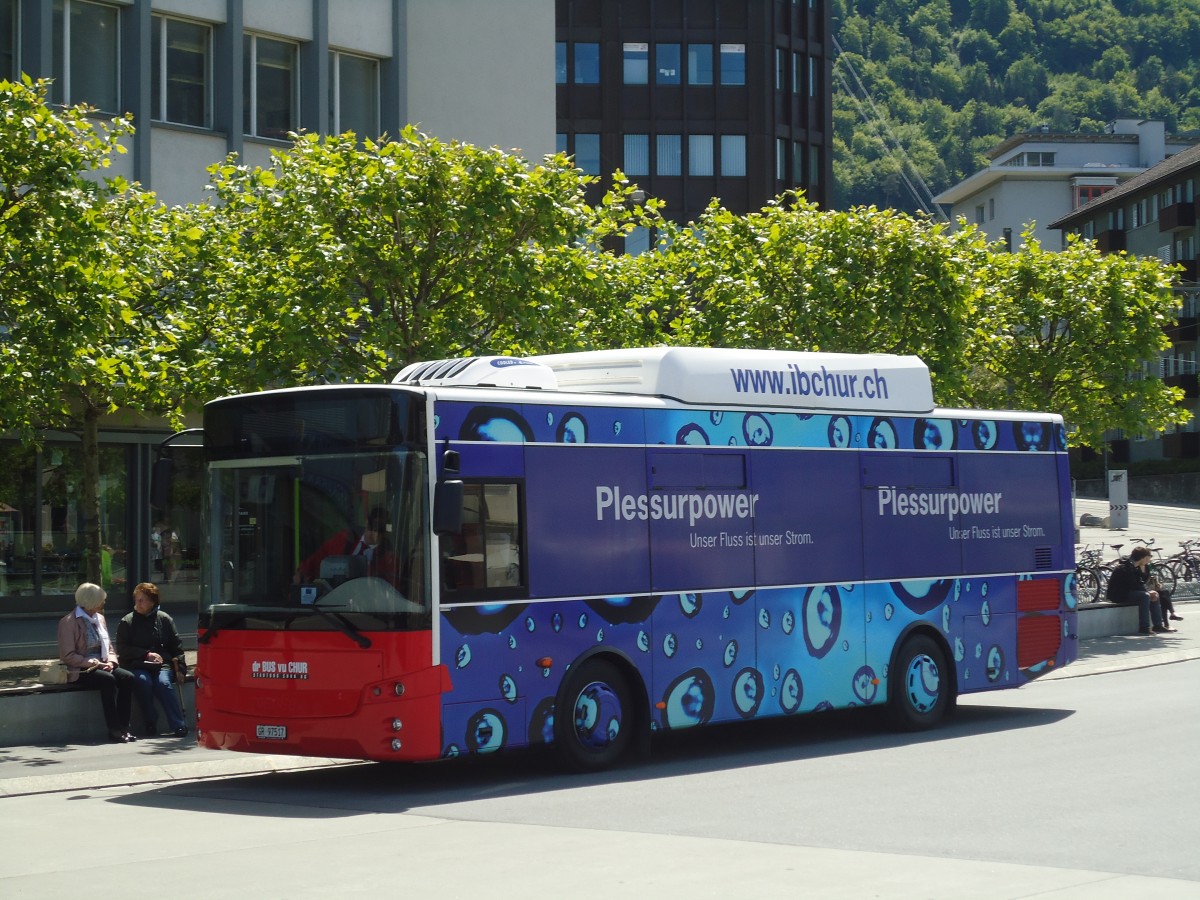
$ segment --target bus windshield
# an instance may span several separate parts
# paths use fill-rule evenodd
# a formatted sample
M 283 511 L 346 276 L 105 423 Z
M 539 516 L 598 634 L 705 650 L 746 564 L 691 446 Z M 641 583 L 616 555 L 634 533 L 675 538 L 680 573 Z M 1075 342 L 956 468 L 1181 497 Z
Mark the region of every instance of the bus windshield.
M 206 499 L 209 547 L 203 567 L 200 626 L 207 629 L 341 630 L 353 636 L 369 631 L 428 628 L 431 618 L 424 536 L 427 532 L 426 458 L 417 450 L 403 448 L 378 451 L 210 461 Z

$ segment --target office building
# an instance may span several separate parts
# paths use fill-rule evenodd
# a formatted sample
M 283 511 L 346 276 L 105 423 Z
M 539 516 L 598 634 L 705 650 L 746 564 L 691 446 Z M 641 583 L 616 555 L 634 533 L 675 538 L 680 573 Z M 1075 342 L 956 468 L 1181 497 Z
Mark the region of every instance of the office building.
M 716 195 L 728 210 L 738 214 L 758 210 L 783 191 L 797 188 L 826 208 L 832 195 L 832 116 L 829 86 L 832 58 L 829 9 L 825 0 L 556 0 L 557 148 L 572 155 L 584 171 L 602 177 L 594 192 L 597 200 L 618 168 L 649 195 L 666 201 L 666 216 L 681 223 L 695 219 Z M 649 246 L 650 236 L 637 232 L 627 240 L 626 250 L 639 253 Z

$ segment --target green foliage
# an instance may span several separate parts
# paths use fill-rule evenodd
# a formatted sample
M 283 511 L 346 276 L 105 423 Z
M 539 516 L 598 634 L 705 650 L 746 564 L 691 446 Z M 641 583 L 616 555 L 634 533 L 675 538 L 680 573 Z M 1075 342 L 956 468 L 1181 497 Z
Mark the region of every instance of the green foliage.
M 1062 414 L 1072 432 L 1072 445 L 1101 447 L 1104 431 L 1122 429 L 1131 433 L 1147 433 L 1189 420 L 1191 414 L 1177 405 L 1183 392 L 1143 373 L 1144 361 L 1157 359 L 1168 344 L 1163 326 L 1173 319 L 1176 301 L 1170 290 L 1170 271 L 1155 259 L 1100 253 L 1093 243 L 1071 239 L 1063 252 L 1044 251 L 1029 231 L 1022 236 L 1026 244 L 1016 253 L 995 252 L 977 280 L 986 287 L 979 300 L 975 338 L 965 359 L 973 380 L 969 399 L 974 405 L 1023 409 L 1046 409 Z
M 248 169 L 230 161 L 211 170 L 220 206 L 198 225 L 210 249 L 192 287 L 207 299 L 206 330 L 225 353 L 225 372 L 246 387 L 331 379 L 386 379 L 411 361 L 482 352 L 514 352 L 530 346 L 569 342 L 575 312 L 560 285 L 570 274 L 595 276 L 583 254 L 584 240 L 600 241 L 624 228 L 631 186 L 617 187 L 608 204 L 595 212 L 583 201 L 587 179 L 561 154 L 533 167 L 517 156 L 457 143 L 444 143 L 408 128 L 394 140 L 359 144 L 353 134 L 334 137 L 298 136 L 289 149 L 275 152 L 271 169 Z M 612 300 L 590 291 L 595 313 Z M 603 265 L 620 265 L 603 253 Z
M 986 151 L 1013 134 L 1044 123 L 1060 133 L 1099 133 L 1114 117 L 1161 118 L 1170 132 L 1200 131 L 1200 0 L 1146 0 L 1127 4 L 1108 0 L 960 0 L 922 4 L 915 12 L 909 0 L 842 0 L 833 6 L 834 27 L 848 62 L 858 74 L 934 195 L 987 165 Z M 859 119 L 855 102 L 834 78 L 835 205 L 839 208 L 875 204 L 917 210 L 917 199 L 892 175 L 899 165 L 875 140 L 860 139 L 876 130 Z M 930 106 L 950 111 L 931 114 Z
M 0 394 L 0 427 L 28 443 L 35 443 L 44 428 L 78 433 L 83 443 L 82 514 L 93 580 L 99 580 L 98 425 L 101 416 L 122 409 L 137 413 L 179 415 L 188 385 L 170 363 L 178 336 L 174 313 L 163 301 L 162 287 L 172 278 L 171 213 L 120 180 L 96 178 L 119 148 L 118 140 L 132 130 L 127 120 L 114 120 L 107 128 L 94 125 L 86 108 L 47 107 L 47 83 L 0 82 L 0 252 L 0 382 L 8 388 Z

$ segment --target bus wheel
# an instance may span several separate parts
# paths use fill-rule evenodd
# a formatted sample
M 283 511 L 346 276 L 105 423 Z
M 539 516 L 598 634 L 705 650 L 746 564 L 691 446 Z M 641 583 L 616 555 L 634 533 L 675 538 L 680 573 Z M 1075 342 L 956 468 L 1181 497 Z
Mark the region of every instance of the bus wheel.
M 888 705 L 888 715 L 892 725 L 898 730 L 915 731 L 932 727 L 943 717 L 949 705 L 952 682 L 944 654 L 938 644 L 926 635 L 917 634 L 908 638 L 901 647 L 892 670 L 891 689 Z
M 555 740 L 562 758 L 567 767 L 575 771 L 596 771 L 613 765 L 630 746 L 634 727 L 632 701 L 627 681 L 617 666 L 605 660 L 596 659 L 583 662 L 568 679 L 563 695 L 561 714 L 555 714 Z

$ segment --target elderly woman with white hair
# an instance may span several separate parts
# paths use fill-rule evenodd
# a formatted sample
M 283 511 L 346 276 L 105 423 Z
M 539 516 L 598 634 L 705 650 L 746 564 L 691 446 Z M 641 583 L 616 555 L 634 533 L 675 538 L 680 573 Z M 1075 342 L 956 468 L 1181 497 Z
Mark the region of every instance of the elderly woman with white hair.
M 83 583 L 75 590 L 76 609 L 58 621 L 57 640 L 60 657 L 68 668 L 68 682 L 82 689 L 100 691 L 109 740 L 116 743 L 130 743 L 137 739 L 130 733 L 130 723 L 134 677 L 130 671 L 120 667 L 115 649 L 109 636 L 103 610 L 107 594 L 102 587 L 91 583 Z

